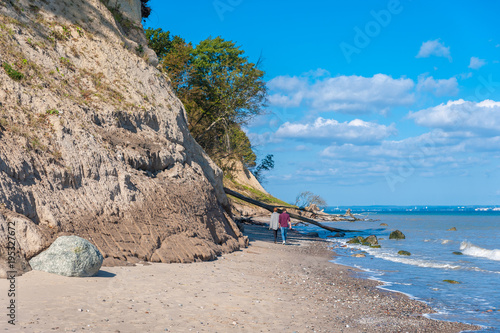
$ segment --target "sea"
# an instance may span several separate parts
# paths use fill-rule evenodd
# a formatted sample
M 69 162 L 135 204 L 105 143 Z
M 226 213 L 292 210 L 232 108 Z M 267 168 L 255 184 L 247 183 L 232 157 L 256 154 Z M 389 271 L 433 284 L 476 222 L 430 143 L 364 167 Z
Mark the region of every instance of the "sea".
M 420 206 L 405 207 L 387 206 L 371 206 L 369 207 L 350 207 L 354 215 L 363 220 L 354 222 L 330 222 L 324 224 L 341 229 L 356 230 L 356 232 L 348 233 L 345 238 L 331 238 L 332 233 L 314 226 L 300 227 L 304 232 L 317 231 L 322 238 L 328 239 L 338 256 L 333 262 L 361 269 L 363 277 L 378 280 L 384 284 L 379 288 L 400 292 L 430 305 L 437 313 L 425 315 L 433 319 L 477 324 L 484 328 L 479 332 L 500 332 L 500 207 L 456 207 L 442 206 L 438 207 Z M 357 244 L 347 244 L 348 240 L 357 235 L 365 237 L 372 235 L 377 236 L 381 248 L 373 248 Z M 395 230 L 400 230 L 407 237 L 403 240 L 389 240 L 389 234 Z M 347 207 L 327 207 L 325 213 L 344 214 Z M 408 251 L 411 255 L 407 256 L 398 254 L 400 250 Z M 358 253 L 364 253 L 366 257 L 352 257 Z M 444 280 L 456 281 L 451 283 Z

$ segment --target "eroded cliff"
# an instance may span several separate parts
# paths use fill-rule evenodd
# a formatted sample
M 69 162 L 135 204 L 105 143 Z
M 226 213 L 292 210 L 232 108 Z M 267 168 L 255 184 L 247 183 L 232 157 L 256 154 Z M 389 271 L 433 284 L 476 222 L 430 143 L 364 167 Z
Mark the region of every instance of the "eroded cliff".
M 15 222 L 16 252 L 16 271 L 29 269 L 26 260 L 43 250 L 59 235 L 75 234 L 90 240 L 98 247 L 109 265 L 117 260 L 133 262 L 140 260 L 168 262 L 185 262 L 214 259 L 217 255 L 243 247 L 246 241 L 223 208 L 229 204 L 222 188 L 222 173 L 197 144 L 189 133 L 184 108 L 170 88 L 169 81 L 155 67 L 155 56 L 145 47 L 140 22 L 116 4 L 125 1 L 135 10 L 139 1 L 129 0 L 102 2 L 97 0 L 7 1 L 1 0 L 0 6 L 0 109 L 0 267 L 5 265 L 8 241 L 9 222 Z

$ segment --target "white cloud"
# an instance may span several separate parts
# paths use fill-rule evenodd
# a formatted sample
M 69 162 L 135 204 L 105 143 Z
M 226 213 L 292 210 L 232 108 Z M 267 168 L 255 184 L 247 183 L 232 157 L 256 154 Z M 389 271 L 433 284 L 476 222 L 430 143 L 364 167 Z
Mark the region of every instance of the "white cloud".
M 270 143 L 274 143 L 279 142 L 271 132 L 259 133 L 248 132 L 247 135 L 250 141 L 254 147 L 262 146 Z
M 296 107 L 305 102 L 314 109 L 321 111 L 335 111 L 345 113 L 364 113 L 373 112 L 384 113 L 392 107 L 410 105 L 415 101 L 413 92 L 414 84 L 413 80 L 405 78 L 394 79 L 384 74 L 377 74 L 372 77 L 353 76 L 319 77 L 297 77 L 279 76 L 269 81 L 268 86 L 271 91 L 269 102 L 271 106 Z
M 480 59 L 477 57 L 471 57 L 469 66 L 467 67 L 473 69 L 478 69 L 483 66 L 486 65 L 486 61 L 484 59 Z
M 270 89 L 277 90 L 281 90 L 287 92 L 291 92 L 295 91 L 300 90 L 307 87 L 307 82 L 302 78 L 294 76 L 293 77 L 287 76 L 278 76 L 269 81 L 267 85 Z
M 273 94 L 268 97 L 268 101 L 270 105 L 276 106 L 287 107 L 299 107 L 303 99 L 303 95 L 300 91 L 298 92 L 290 95 L 278 94 Z
M 431 76 L 427 77 L 426 75 L 421 75 L 418 77 L 417 90 L 422 91 L 429 92 L 437 96 L 453 95 L 457 95 L 459 91 L 457 79 L 453 77 L 449 79 L 440 79 L 436 80 Z
M 311 88 L 310 94 L 312 105 L 316 109 L 328 111 L 342 111 L 348 113 L 352 112 L 382 110 L 395 106 L 408 105 L 414 102 L 414 96 L 410 91 L 414 88 L 414 82 L 410 79 L 394 79 L 389 76 L 382 74 L 377 74 L 370 78 L 358 76 L 340 76 L 317 82 Z
M 314 141 L 341 142 L 372 143 L 386 138 L 397 133 L 397 131 L 394 124 L 387 126 L 371 122 L 366 122 L 362 120 L 358 119 L 348 122 L 341 123 L 333 119 L 326 119 L 319 117 L 312 123 L 294 123 L 286 122 L 278 129 L 275 135 L 279 138 L 297 138 Z
M 452 62 L 452 58 L 450 52 L 450 47 L 445 47 L 443 43 L 438 39 L 434 40 L 431 40 L 423 43 L 416 57 L 419 58 L 426 58 L 432 56 L 443 57 L 447 58 L 450 62 Z
M 408 117 L 414 120 L 416 124 L 427 127 L 438 128 L 455 131 L 471 131 L 483 136 L 497 135 L 500 130 L 500 102 L 496 102 L 491 100 L 485 100 L 479 103 L 467 101 L 460 99 L 455 101 L 449 101 L 445 104 L 443 103 L 437 106 L 425 109 L 415 112 L 410 112 Z
M 447 151 L 451 145 L 456 145 L 455 149 L 463 150 L 462 146 L 457 145 L 457 141 L 447 136 L 445 132 L 437 130 L 433 132 L 422 134 L 422 135 L 401 140 L 388 140 L 382 141 L 378 146 L 366 145 L 355 145 L 350 143 L 339 145 L 332 145 L 324 149 L 321 153 L 322 156 L 344 159 L 356 159 L 365 160 L 382 159 L 387 160 L 404 158 L 414 154 L 422 155 L 427 157 L 434 156 L 438 156 L 445 146 Z

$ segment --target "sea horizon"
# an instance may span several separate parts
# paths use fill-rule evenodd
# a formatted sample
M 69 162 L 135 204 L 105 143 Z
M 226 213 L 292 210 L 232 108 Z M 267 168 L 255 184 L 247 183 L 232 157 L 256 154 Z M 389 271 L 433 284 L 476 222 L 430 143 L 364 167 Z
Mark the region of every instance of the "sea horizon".
M 338 206 L 330 206 L 322 207 L 325 212 L 335 213 L 344 212 L 350 209 L 353 214 L 371 212 L 385 212 L 383 213 L 397 212 L 467 212 L 486 213 L 484 212 L 500 213 L 500 205 L 350 205 L 342 205 Z

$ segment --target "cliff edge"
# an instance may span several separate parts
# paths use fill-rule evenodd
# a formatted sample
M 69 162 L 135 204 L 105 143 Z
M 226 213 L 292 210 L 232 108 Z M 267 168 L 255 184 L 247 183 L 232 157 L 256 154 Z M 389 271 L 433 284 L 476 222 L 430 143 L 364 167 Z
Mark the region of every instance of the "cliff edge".
M 15 269 L 19 273 L 30 269 L 27 260 L 47 247 L 57 236 L 72 234 L 88 239 L 97 246 L 105 258 L 105 264 L 132 263 L 142 260 L 161 262 L 188 262 L 213 259 L 222 253 L 237 250 L 247 242 L 227 213 L 228 203 L 222 184 L 222 172 L 208 157 L 190 135 L 183 106 L 171 90 L 169 82 L 155 67 L 155 57 L 145 45 L 140 20 L 134 11 L 140 10 L 140 1 L 128 0 L 103 2 L 96 0 L 75 1 L 71 0 L 34 1 L 20 0 L 0 2 L 0 123 L 0 275 L 5 274 L 9 248 L 16 248 Z

